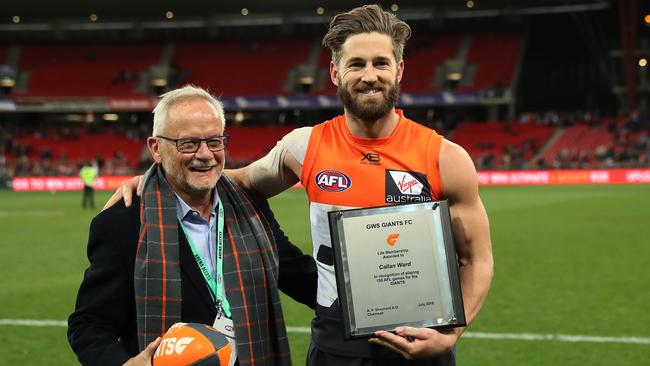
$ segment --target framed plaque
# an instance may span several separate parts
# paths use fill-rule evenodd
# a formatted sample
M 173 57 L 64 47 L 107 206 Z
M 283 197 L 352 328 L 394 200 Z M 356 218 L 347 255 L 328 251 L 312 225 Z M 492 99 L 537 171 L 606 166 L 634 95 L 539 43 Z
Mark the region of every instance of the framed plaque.
M 369 337 L 379 330 L 392 331 L 399 326 L 427 327 L 438 329 L 457 327 L 466 325 L 459 278 L 458 262 L 451 227 L 448 203 L 444 200 L 424 203 L 336 211 L 328 212 L 334 259 L 339 301 L 343 318 L 346 339 Z

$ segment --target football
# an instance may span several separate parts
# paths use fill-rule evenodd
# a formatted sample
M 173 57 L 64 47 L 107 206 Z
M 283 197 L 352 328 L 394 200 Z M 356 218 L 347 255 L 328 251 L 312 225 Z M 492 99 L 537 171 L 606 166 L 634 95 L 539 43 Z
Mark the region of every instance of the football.
M 214 328 L 204 324 L 194 323 L 176 323 L 165 333 L 159 346 L 153 356 L 153 366 L 229 366 L 231 355 L 233 355 L 232 348 L 225 335 L 224 335 Z

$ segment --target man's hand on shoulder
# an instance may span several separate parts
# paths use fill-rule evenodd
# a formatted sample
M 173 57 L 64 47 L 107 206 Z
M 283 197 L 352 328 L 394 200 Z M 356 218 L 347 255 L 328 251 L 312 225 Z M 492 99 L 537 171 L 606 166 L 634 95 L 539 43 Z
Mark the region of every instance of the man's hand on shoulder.
M 140 188 L 143 177 L 142 175 L 136 176 L 122 182 L 120 185 L 106 203 L 102 209 L 102 211 L 106 210 L 114 205 L 122 199 L 123 199 L 126 207 L 130 207 L 132 203 L 133 195 L 134 190 L 137 196 L 141 196 L 142 192 Z
M 123 366 L 151 366 L 153 356 L 157 348 L 161 342 L 161 337 L 159 337 L 152 342 L 141 352 L 137 355 L 133 357 L 123 364 Z

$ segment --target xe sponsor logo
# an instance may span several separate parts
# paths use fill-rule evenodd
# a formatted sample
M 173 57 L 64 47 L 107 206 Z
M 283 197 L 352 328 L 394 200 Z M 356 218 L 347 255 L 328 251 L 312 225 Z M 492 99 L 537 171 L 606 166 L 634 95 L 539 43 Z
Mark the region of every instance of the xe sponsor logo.
M 396 233 L 392 234 L 390 234 L 387 236 L 386 241 L 390 246 L 394 246 L 396 244 L 398 237 L 399 239 L 400 234 Z
M 360 154 L 363 156 L 360 162 L 363 164 L 372 165 L 379 165 L 381 159 L 379 154 L 373 153 L 367 153 L 363 154 Z
M 315 181 L 318 187 L 322 190 L 329 192 L 339 192 L 349 189 L 352 183 L 349 176 L 339 171 L 335 170 L 324 170 L 317 173 L 315 177 Z

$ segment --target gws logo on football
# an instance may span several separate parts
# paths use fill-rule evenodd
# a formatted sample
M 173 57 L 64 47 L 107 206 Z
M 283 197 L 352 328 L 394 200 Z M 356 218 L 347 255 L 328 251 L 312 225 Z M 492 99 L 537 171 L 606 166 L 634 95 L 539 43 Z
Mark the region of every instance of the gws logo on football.
M 185 349 L 189 344 L 195 340 L 195 338 L 189 337 L 176 338 L 175 336 L 170 338 L 166 338 L 162 340 L 154 355 L 157 356 L 165 355 L 169 356 L 175 353 L 178 355 L 182 354 Z
M 335 170 L 324 170 L 319 172 L 318 172 L 315 178 L 316 185 L 322 190 L 329 192 L 340 192 L 346 190 L 352 186 L 352 182 L 349 176 L 339 171 Z

